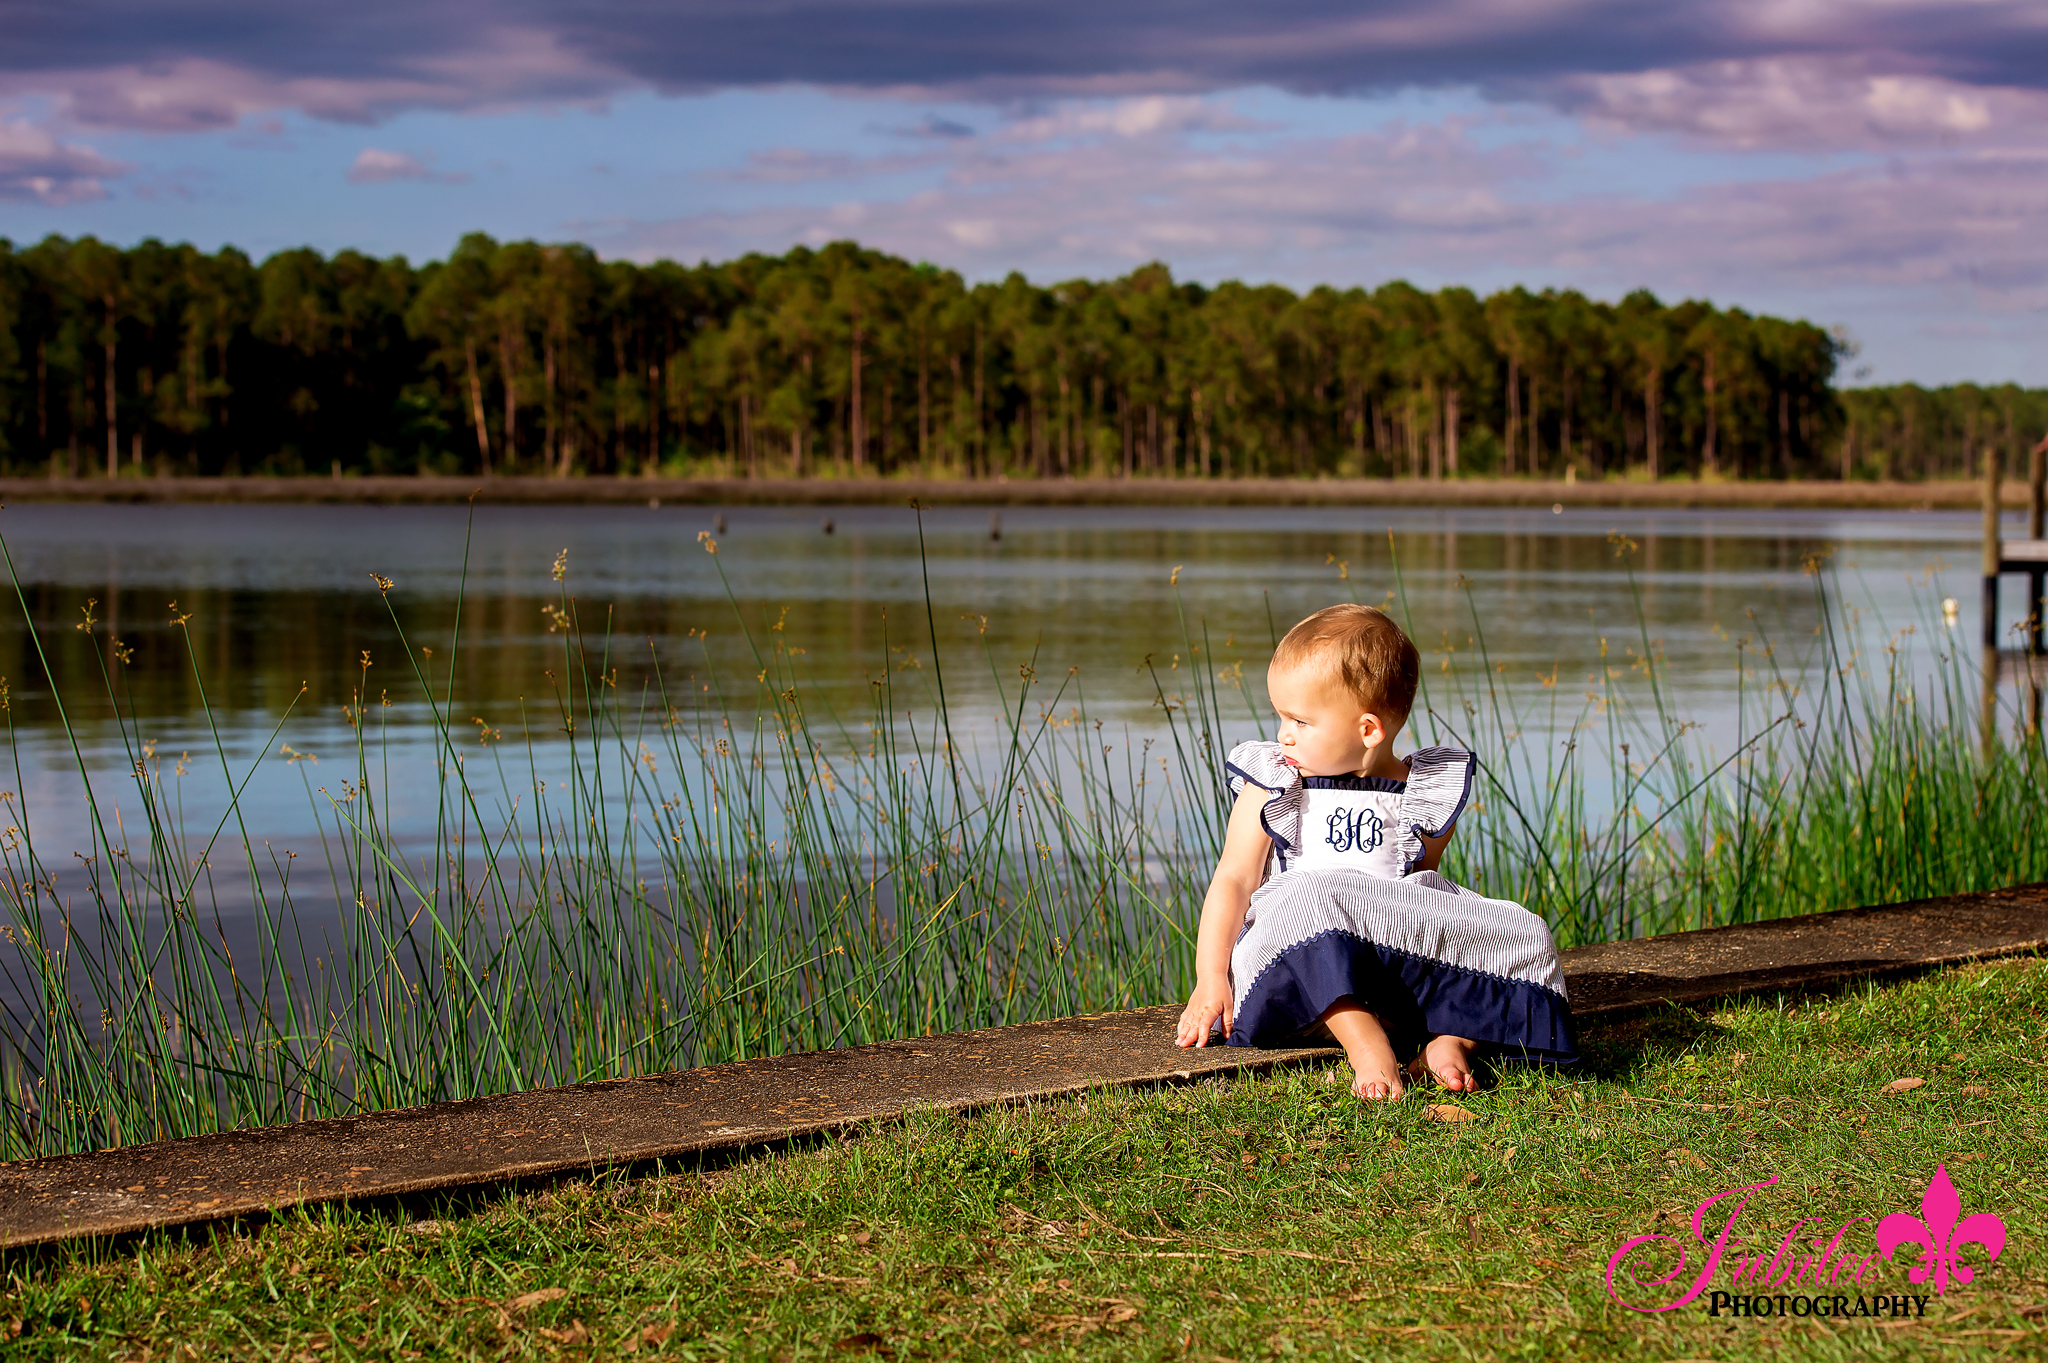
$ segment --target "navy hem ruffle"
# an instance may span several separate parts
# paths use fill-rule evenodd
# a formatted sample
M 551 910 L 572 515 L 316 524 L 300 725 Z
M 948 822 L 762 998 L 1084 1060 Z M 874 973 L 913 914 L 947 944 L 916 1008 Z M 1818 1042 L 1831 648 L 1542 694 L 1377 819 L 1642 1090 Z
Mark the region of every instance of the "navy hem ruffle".
M 1401 1055 L 1413 1054 L 1433 1035 L 1448 1034 L 1473 1039 L 1485 1053 L 1564 1065 L 1577 1060 L 1568 1002 L 1550 989 L 1382 946 L 1343 929 L 1331 929 L 1295 943 L 1270 962 L 1245 992 L 1227 1044 L 1234 1046 L 1277 1046 L 1294 1041 L 1336 1001 L 1349 995 L 1378 1017 Z

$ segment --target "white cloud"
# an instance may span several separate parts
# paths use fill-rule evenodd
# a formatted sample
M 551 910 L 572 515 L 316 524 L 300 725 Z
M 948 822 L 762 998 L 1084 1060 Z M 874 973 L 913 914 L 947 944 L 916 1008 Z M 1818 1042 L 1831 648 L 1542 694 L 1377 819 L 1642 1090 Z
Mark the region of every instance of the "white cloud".
M 435 171 L 424 161 L 408 153 L 367 147 L 359 153 L 347 174 L 350 183 L 365 184 L 404 180 L 414 180 L 444 183 L 463 183 L 471 177 L 465 172 L 445 173 Z
M 1786 311 L 1819 294 L 1926 301 L 1938 294 L 1953 311 L 2015 312 L 2048 304 L 2048 131 L 2022 146 L 1911 151 L 1844 164 L 1803 178 L 1776 174 L 1640 195 L 1622 184 L 1601 192 L 1560 192 L 1563 149 L 1535 138 L 1501 142 L 1507 125 L 1444 121 L 1334 137 L 1271 137 L 1219 150 L 1172 139 L 1102 136 L 1075 144 L 1047 125 L 1045 141 L 1021 145 L 991 138 L 955 144 L 937 187 L 812 207 L 783 204 L 649 222 L 590 225 L 589 239 L 611 254 L 700 258 L 858 234 L 864 244 L 990 276 L 1020 267 L 1041 278 L 1117 269 L 1158 256 L 1197 276 L 1371 283 L 1405 274 L 1436 280 L 1565 282 L 1609 296 L 1648 283 L 1663 294 L 1703 294 Z
M 1577 75 L 1558 81 L 1549 93 L 1549 100 L 1596 123 L 1631 132 L 1674 132 L 1710 143 L 1746 149 L 1881 150 L 2034 135 L 2048 122 L 2048 92 L 2008 87 L 1974 86 L 1937 76 L 1872 72 L 1860 61 L 1798 59 L 1717 62 L 1629 73 Z
M 1169 136 L 1200 131 L 1243 131 L 1267 126 L 1239 116 L 1225 100 L 1187 96 L 1148 95 L 1139 97 L 1097 101 L 1070 101 L 1048 111 L 1014 118 L 997 133 L 997 140 L 1028 143 L 1109 135 L 1126 138 Z
M 34 202 L 53 206 L 109 197 L 104 180 L 128 173 L 134 167 L 104 156 L 88 146 L 62 142 L 46 129 L 23 119 L 0 122 L 0 199 Z
M 290 108 L 327 121 L 370 124 L 411 108 L 487 110 L 534 104 L 598 102 L 624 86 L 617 73 L 565 48 L 553 35 L 531 28 L 499 26 L 481 33 L 473 45 L 446 53 L 395 60 L 376 72 L 335 76 L 288 73 L 206 56 L 60 70 L 0 73 L 0 95 L 43 96 L 67 121 L 80 126 L 176 133 L 228 129 L 247 117 Z

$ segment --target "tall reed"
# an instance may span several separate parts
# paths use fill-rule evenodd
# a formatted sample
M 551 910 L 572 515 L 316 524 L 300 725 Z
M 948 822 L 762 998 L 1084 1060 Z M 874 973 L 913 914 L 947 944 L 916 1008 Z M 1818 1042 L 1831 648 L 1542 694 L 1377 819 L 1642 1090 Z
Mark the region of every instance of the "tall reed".
M 71 739 L 92 822 L 76 871 L 45 858 L 22 807 L 0 848 L 7 912 L 0 1157 L 43 1154 L 1171 1000 L 1191 984 L 1193 927 L 1228 812 L 1219 766 L 1229 743 L 1265 728 L 1255 693 L 1183 611 L 1183 653 L 1152 675 L 1162 718 L 1156 738 L 1131 741 L 1089 718 L 1079 673 L 939 648 L 928 595 L 922 620 L 883 622 L 917 666 L 872 678 L 870 708 L 857 719 L 812 705 L 782 626 L 734 618 L 755 660 L 751 676 L 684 680 L 580 619 L 562 561 L 553 708 L 508 736 L 464 718 L 454 687 L 459 615 L 440 676 L 403 640 L 435 744 L 428 837 L 400 836 L 393 804 L 423 793 L 393 767 L 366 684 L 346 711 L 355 738 L 348 771 L 319 785 L 301 764 L 320 854 L 269 853 L 246 834 L 241 803 L 255 766 L 236 767 L 213 734 L 228 799 L 194 827 L 111 671 L 102 674 L 130 767 L 96 772 Z M 1525 901 L 1554 924 L 1562 944 L 1964 889 L 2042 876 L 2040 733 L 2008 722 L 1985 744 L 1966 658 L 1949 647 L 1913 658 L 1905 635 L 1877 661 L 1850 651 L 1851 631 L 1830 607 L 1816 658 L 1786 666 L 1761 638 L 1743 645 L 1744 736 L 1718 759 L 1669 707 L 1661 659 L 1645 632 L 1627 668 L 1602 658 L 1595 687 L 1573 706 L 1553 687 L 1538 712 L 1491 667 L 1475 613 L 1474 647 L 1425 689 L 1416 729 L 1482 753 L 1482 786 L 1447 868 L 1484 891 Z M 1002 708 L 967 725 L 947 704 L 948 668 L 984 668 Z M 236 895 L 254 904 L 254 935 L 229 930 Z M 132 816 L 115 819 L 107 783 L 126 779 Z
M 1795 650 L 1750 613 L 1753 632 L 1734 640 L 1737 732 L 1722 752 L 1709 747 L 1696 724 L 1675 712 L 1662 655 L 1637 594 L 1635 640 L 1612 649 L 1604 638 L 1585 690 L 1574 700 L 1555 670 L 1535 702 L 1501 685 L 1478 611 L 1472 612 L 1472 658 L 1423 688 L 1428 729 L 1481 755 L 1477 806 L 1446 854 L 1451 875 L 1542 912 L 1562 946 L 1917 898 L 2048 878 L 2048 809 L 2041 797 L 2048 761 L 2042 738 L 2040 689 L 2026 690 L 2024 666 L 2004 693 L 1985 682 L 1999 664 L 1965 642 L 1929 599 L 1914 622 L 1874 636 L 1857 612 L 1843 610 L 1822 558 L 1805 564 L 1820 626 Z M 1618 534 L 1610 542 L 1629 567 L 1635 544 Z

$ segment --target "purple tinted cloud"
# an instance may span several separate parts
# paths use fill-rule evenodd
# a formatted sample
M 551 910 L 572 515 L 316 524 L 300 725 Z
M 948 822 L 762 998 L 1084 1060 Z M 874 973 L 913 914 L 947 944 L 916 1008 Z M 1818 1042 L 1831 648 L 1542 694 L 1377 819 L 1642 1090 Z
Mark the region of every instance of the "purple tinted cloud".
M 0 53 L 0 86 L 57 95 L 78 122 L 167 129 L 220 126 L 255 108 L 296 107 L 322 117 L 369 120 L 410 107 L 469 107 L 519 101 L 591 99 L 634 86 L 676 91 L 799 82 L 882 91 L 935 91 L 988 99 L 1187 92 L 1266 84 L 1304 93 L 1351 93 L 1411 86 L 1468 85 L 1721 138 L 1727 104 L 1775 84 L 1781 123 L 1799 124 L 1805 93 L 1898 76 L 1962 87 L 2048 88 L 2048 5 L 2002 0 L 1960 5 L 1940 0 L 1701 0 L 1685 5 L 1616 0 L 1163 0 L 444 0 L 283 5 L 252 0 L 13 0 Z M 1694 72 L 1671 88 L 1631 88 L 1602 81 L 1672 72 Z
M 350 183 L 365 184 L 403 180 L 426 181 L 454 184 L 466 182 L 470 177 L 467 173 L 453 173 L 437 172 L 424 160 L 407 153 L 367 147 L 358 154 L 347 174 Z
M 1879 289 L 1895 297 L 1934 292 L 1985 312 L 2015 314 L 2048 307 L 2048 261 L 2030 228 L 2048 215 L 2048 149 L 2014 147 L 1958 153 L 1937 148 L 1811 176 L 1705 185 L 1654 200 L 1616 192 L 1561 199 L 1547 192 L 1556 150 L 1541 141 L 1505 145 L 1457 122 L 1403 126 L 1341 137 L 1284 137 L 1224 150 L 1202 150 L 1173 133 L 1118 133 L 1114 115 L 1137 100 L 1096 108 L 1107 130 L 1079 141 L 1061 127 L 1013 124 L 1001 135 L 948 145 L 938 187 L 817 206 L 774 205 L 653 222 L 584 224 L 581 231 L 609 254 L 721 258 L 765 244 L 846 238 L 983 275 L 1020 267 L 1043 279 L 1166 258 L 1196 276 L 1283 277 L 1302 283 L 1413 274 L 1439 280 L 1507 275 L 1617 292 L 1653 280 L 1661 292 L 1760 297 Z M 835 163 L 836 174 L 859 178 L 860 157 Z
M 60 205 L 107 197 L 104 179 L 122 175 L 134 168 L 101 155 L 89 147 L 61 142 L 48 131 L 22 120 L 0 121 L 0 200 L 30 201 L 48 205 Z

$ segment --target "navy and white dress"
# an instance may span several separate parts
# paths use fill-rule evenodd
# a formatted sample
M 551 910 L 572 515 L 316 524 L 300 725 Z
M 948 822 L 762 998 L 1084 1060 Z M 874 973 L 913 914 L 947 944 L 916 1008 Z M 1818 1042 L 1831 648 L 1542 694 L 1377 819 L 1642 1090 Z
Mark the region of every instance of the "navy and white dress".
M 1272 844 L 1266 879 L 1253 895 L 1232 959 L 1234 1019 L 1229 1045 L 1282 1045 L 1313 1025 L 1334 1002 L 1348 995 L 1379 1018 L 1401 1055 L 1411 1053 L 1436 1033 L 1466 1037 L 1492 1053 L 1560 1064 L 1576 1059 L 1564 979 L 1553 939 L 1543 919 L 1514 903 L 1485 897 L 1419 865 L 1426 854 L 1422 839 L 1448 833 L 1469 801 L 1476 758 L 1463 750 L 1432 746 L 1409 757 L 1409 779 L 1303 776 L 1274 742 L 1248 742 L 1234 748 L 1225 766 L 1233 796 L 1250 784 L 1269 792 L 1260 820 Z

